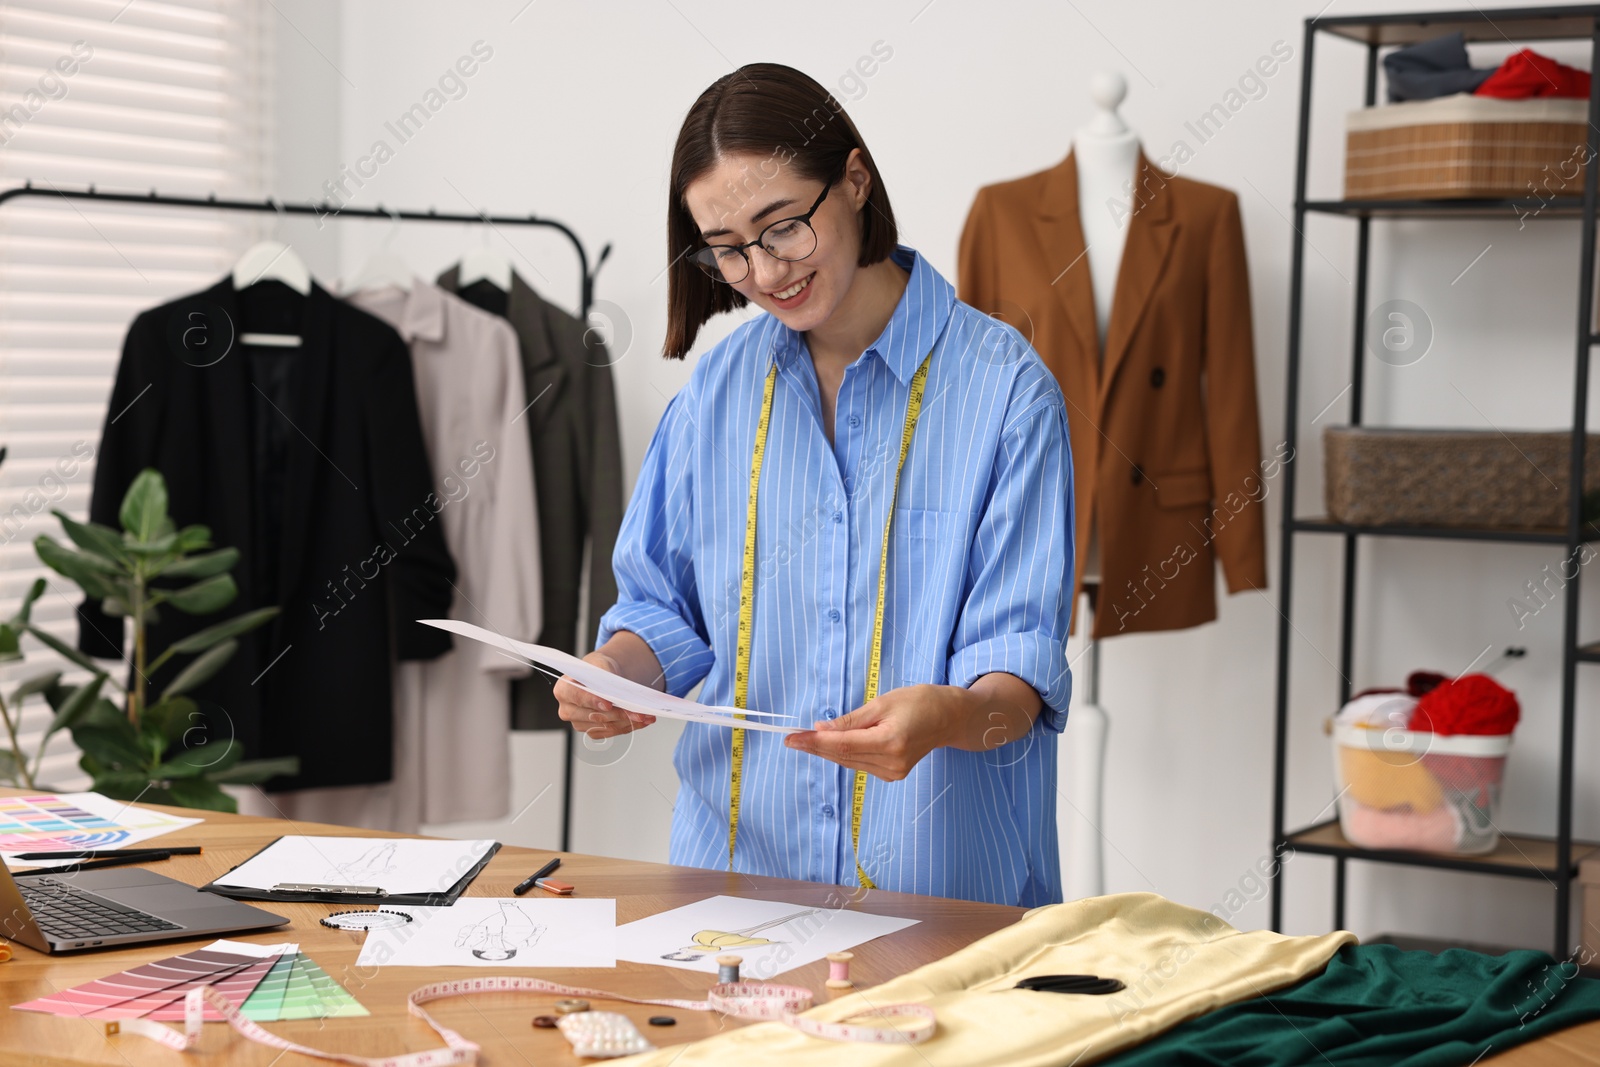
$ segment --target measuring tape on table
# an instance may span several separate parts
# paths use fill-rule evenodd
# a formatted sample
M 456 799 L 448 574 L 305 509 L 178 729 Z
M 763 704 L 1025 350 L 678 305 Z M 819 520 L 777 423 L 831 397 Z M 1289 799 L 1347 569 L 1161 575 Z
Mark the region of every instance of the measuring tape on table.
M 741 581 L 735 664 L 735 708 L 747 708 L 753 634 L 753 606 L 759 485 L 772 409 L 777 370 L 775 365 L 767 373 L 753 452 L 741 570 Z M 863 704 L 877 697 L 880 677 L 889 539 L 900 478 L 920 412 L 932 354 L 930 350 L 912 378 L 888 513 L 884 526 L 868 675 Z M 732 870 L 740 815 L 744 753 L 744 729 L 734 728 L 731 732 L 730 777 L 730 803 L 728 841 L 729 870 Z M 866 772 L 853 771 L 851 818 L 852 847 L 856 854 L 857 881 L 862 888 L 877 888 L 859 861 L 859 844 L 866 787 Z
M 813 992 L 802 987 L 759 983 L 730 983 L 713 986 L 704 1001 L 634 998 L 603 991 L 522 977 L 492 976 L 429 984 L 412 992 L 407 1001 L 408 1013 L 421 1019 L 445 1041 L 447 1047 L 384 1057 L 367 1057 L 315 1049 L 277 1036 L 241 1014 L 238 1006 L 211 986 L 192 988 L 186 995 L 184 1025 L 182 1032 L 146 1018 L 106 1022 L 107 1035 L 125 1032 L 145 1036 L 174 1051 L 193 1052 L 203 1029 L 205 1006 L 210 1005 L 233 1029 L 249 1040 L 279 1050 L 366 1067 L 436 1067 L 477 1064 L 481 1046 L 437 1022 L 421 1006 L 429 1002 L 473 993 L 526 992 L 611 1000 L 697 1011 L 713 1011 L 744 1019 L 778 1021 L 811 1036 L 831 1041 L 854 1043 L 918 1044 L 931 1038 L 937 1026 L 932 1010 L 921 1005 L 902 1004 L 870 1009 L 837 1023 L 801 1018 L 800 1014 L 813 1006 Z M 859 1021 L 868 1018 L 889 1020 L 891 1025 L 875 1025 Z M 911 1025 L 894 1025 L 896 1019 Z

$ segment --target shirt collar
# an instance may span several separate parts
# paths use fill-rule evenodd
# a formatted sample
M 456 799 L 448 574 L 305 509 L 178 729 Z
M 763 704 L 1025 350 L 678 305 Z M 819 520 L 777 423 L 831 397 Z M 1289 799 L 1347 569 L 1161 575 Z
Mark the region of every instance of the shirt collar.
M 444 337 L 444 301 L 443 290 L 418 278 L 414 282 L 407 296 L 404 310 L 397 325 L 398 331 L 408 343 L 419 339 L 433 343 L 439 342 Z
M 910 272 L 906 288 L 885 328 L 866 350 L 867 354 L 877 354 L 903 384 L 909 383 L 948 321 L 955 301 L 954 287 L 917 252 L 909 246 L 900 245 L 890 254 L 893 261 Z M 805 351 L 802 335 L 777 322 L 774 318 L 777 327 L 772 358 L 781 366 Z

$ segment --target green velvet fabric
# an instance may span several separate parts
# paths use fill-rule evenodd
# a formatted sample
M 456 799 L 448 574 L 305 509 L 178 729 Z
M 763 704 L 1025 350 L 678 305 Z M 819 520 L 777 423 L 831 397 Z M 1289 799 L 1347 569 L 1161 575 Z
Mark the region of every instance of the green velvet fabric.
M 1543 1035 L 1600 1017 L 1600 980 L 1579 977 L 1575 961 L 1558 962 L 1545 953 L 1519 949 L 1497 957 L 1456 948 L 1437 953 L 1402 950 L 1386 945 L 1342 947 L 1323 973 L 1277 993 L 1232 1005 L 1184 1024 L 1135 1049 L 1102 1062 L 1113 1067 L 1271 1067 L 1312 1063 L 1329 1067 L 1448 1067 L 1471 1064 Z

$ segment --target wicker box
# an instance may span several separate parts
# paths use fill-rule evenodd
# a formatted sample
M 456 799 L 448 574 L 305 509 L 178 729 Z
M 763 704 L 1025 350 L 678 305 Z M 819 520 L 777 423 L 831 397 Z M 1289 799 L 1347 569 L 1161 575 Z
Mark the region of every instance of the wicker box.
M 1548 98 L 1510 100 L 1460 94 L 1429 100 L 1405 102 L 1355 111 L 1347 117 L 1345 195 L 1346 199 L 1526 198 L 1531 212 L 1553 196 L 1581 196 L 1585 172 L 1587 100 Z
M 1333 521 L 1361 525 L 1429 525 L 1459 527 L 1565 528 L 1568 518 L 1571 435 L 1566 432 L 1515 432 L 1347 427 L 1327 427 L 1324 432 L 1326 511 Z M 1585 461 L 1585 492 L 1600 488 L 1600 435 L 1588 434 Z

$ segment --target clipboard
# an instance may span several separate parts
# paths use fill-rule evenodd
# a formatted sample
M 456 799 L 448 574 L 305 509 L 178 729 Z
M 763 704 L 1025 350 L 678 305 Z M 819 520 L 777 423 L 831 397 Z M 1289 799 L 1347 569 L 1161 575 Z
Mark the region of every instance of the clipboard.
M 349 886 L 315 883 L 281 882 L 272 890 L 222 884 L 229 874 L 262 855 L 289 836 L 317 836 L 313 835 L 284 835 L 274 840 L 244 861 L 231 867 L 227 873 L 199 888 L 206 891 L 233 899 L 259 901 L 402 905 L 436 907 L 445 907 L 454 903 L 500 849 L 502 844 L 494 842 L 465 874 L 445 891 L 425 893 L 389 893 L 381 885 Z

